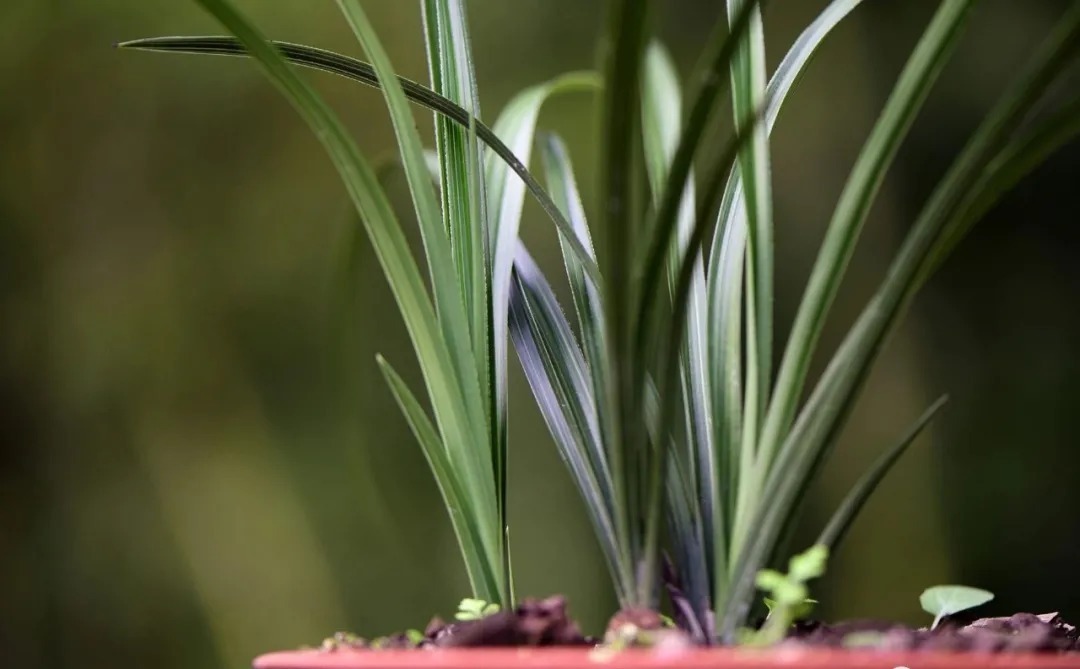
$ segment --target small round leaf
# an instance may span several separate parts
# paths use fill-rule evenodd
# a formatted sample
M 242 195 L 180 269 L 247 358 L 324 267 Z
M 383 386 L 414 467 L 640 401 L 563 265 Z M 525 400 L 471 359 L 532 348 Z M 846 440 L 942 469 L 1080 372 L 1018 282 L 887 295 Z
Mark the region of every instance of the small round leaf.
M 954 585 L 943 585 L 931 587 L 925 590 L 920 597 L 921 606 L 927 612 L 935 616 L 932 627 L 936 627 L 940 620 L 947 616 L 979 606 L 992 600 L 995 596 L 991 592 L 973 587 Z

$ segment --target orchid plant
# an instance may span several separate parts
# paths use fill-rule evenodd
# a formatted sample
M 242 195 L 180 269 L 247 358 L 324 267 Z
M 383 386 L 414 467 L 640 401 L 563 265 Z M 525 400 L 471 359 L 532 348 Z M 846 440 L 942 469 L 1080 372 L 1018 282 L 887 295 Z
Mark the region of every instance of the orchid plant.
M 809 372 L 823 328 L 880 186 L 980 0 L 942 0 L 911 53 L 853 167 L 834 210 L 781 355 L 774 326 L 774 196 L 770 172 L 770 135 L 785 101 L 820 45 L 863 1 L 833 0 L 801 33 L 773 72 L 766 71 L 762 4 L 759 0 L 727 0 L 695 71 L 682 86 L 670 56 L 651 33 L 650 0 L 609 0 L 599 71 L 572 73 L 529 87 L 511 100 L 491 127 L 482 121 L 464 0 L 421 0 L 430 86 L 399 78 L 360 0 L 336 0 L 368 61 L 307 46 L 269 40 L 227 0 L 194 0 L 222 23 L 230 36 L 150 38 L 120 45 L 145 50 L 252 57 L 303 117 L 327 150 L 358 212 L 399 306 L 423 374 L 423 394 L 408 386 L 385 359 L 378 362 L 426 457 L 449 512 L 476 600 L 506 609 L 514 600 L 507 529 L 507 366 L 511 341 L 557 448 L 583 497 L 621 606 L 657 608 L 665 584 L 680 625 L 703 643 L 734 643 L 747 621 L 764 568 L 784 559 L 784 541 L 807 487 L 828 457 L 874 362 L 923 284 L 998 198 L 1080 130 L 1080 96 L 1047 109 L 1047 92 L 1075 62 L 1080 43 L 1080 4 L 1074 2 L 978 127 L 912 223 L 882 282 L 814 384 Z M 293 65 L 334 73 L 381 90 L 391 117 L 423 242 L 424 269 L 409 250 L 401 223 L 369 163 L 340 122 Z M 539 109 L 552 96 L 577 91 L 597 93 L 600 106 L 599 198 L 589 209 L 580 196 L 568 148 L 558 135 L 537 133 Z M 890 447 L 844 500 L 812 549 L 822 564 L 799 580 L 798 601 L 877 484 L 944 403 L 939 399 Z M 573 309 L 561 308 L 549 279 L 518 237 L 525 196 L 534 197 L 557 228 Z M 409 102 L 434 113 L 436 173 L 433 180 Z M 705 140 L 726 107 L 734 120 L 732 135 L 718 147 Z M 541 179 L 530 170 L 536 148 Z

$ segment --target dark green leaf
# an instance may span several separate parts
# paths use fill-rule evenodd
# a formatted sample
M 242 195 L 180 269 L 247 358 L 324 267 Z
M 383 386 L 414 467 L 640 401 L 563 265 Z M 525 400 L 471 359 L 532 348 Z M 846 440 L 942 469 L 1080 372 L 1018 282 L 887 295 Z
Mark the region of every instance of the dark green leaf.
M 960 33 L 973 0 L 944 0 L 909 60 L 853 171 L 825 240 L 800 310 L 803 322 L 794 326 L 759 446 L 758 474 L 746 485 L 765 485 L 762 498 L 770 501 L 750 511 L 754 519 L 738 526 L 754 530 L 741 545 L 731 582 L 731 590 L 720 628 L 721 636 L 731 639 L 747 613 L 754 575 L 773 551 L 778 537 L 788 521 L 798 495 L 813 472 L 824 447 L 838 425 L 834 421 L 843 406 L 836 406 L 836 414 L 815 404 L 812 396 L 802 425 L 797 425 L 778 453 L 775 465 L 769 453 L 788 421 L 789 408 L 793 407 L 804 379 L 812 341 L 819 334 L 825 311 L 832 299 L 868 207 L 895 152 Z M 818 385 L 824 391 L 839 391 L 845 385 L 825 377 Z M 833 362 L 843 360 L 841 351 Z
M 832 551 L 843 538 L 865 503 L 894 464 L 906 452 L 907 448 L 921 433 L 947 401 L 947 397 L 943 396 L 930 406 L 900 440 L 883 454 L 879 458 L 856 484 L 844 499 L 829 521 L 818 540 L 818 544 L 828 546 Z
M 437 112 L 468 129 L 470 123 L 475 124 L 477 136 L 499 156 L 523 182 L 559 230 L 565 234 L 571 234 L 570 225 L 562 216 L 543 188 L 516 156 L 495 134 L 491 129 L 458 105 L 417 83 L 401 77 L 396 77 L 407 97 L 413 102 Z M 313 47 L 276 41 L 272 43 L 284 58 L 298 65 L 338 75 L 376 88 L 380 86 L 379 79 L 371 65 L 350 57 Z M 198 55 L 212 55 L 241 57 L 249 55 L 244 45 L 231 37 L 209 36 L 147 38 L 123 42 L 117 45 L 121 48 Z M 595 263 L 585 249 L 571 240 L 569 244 L 593 281 L 599 282 L 600 275 Z

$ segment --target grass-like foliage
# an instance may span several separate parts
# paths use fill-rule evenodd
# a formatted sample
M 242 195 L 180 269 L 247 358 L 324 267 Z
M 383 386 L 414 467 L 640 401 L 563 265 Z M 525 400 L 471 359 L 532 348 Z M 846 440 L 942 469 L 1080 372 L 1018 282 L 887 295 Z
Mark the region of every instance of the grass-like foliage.
M 477 600 L 506 608 L 513 600 L 506 526 L 506 380 L 508 341 L 512 341 L 552 437 L 584 499 L 622 606 L 657 607 L 664 578 L 680 623 L 703 642 L 734 642 L 747 619 L 759 585 L 778 598 L 777 622 L 797 617 L 806 589 L 877 483 L 943 404 L 937 402 L 880 459 L 845 499 L 812 551 L 794 560 L 788 577 L 762 569 L 777 562 L 804 492 L 832 450 L 874 361 L 925 281 L 996 199 L 1080 130 L 1080 107 L 1075 96 L 1055 110 L 1039 103 L 1075 60 L 1080 43 L 1080 3 L 1073 3 L 979 126 L 915 219 L 879 287 L 813 386 L 808 372 L 824 325 L 883 180 L 979 0 L 943 0 L 917 43 L 848 176 L 782 349 L 773 327 L 774 228 L 769 136 L 788 94 L 828 33 L 862 4 L 860 0 L 833 0 L 801 33 L 773 73 L 766 72 L 761 1 L 729 0 L 685 91 L 665 50 L 651 36 L 651 0 L 609 0 L 599 74 L 571 74 L 529 88 L 513 99 L 490 127 L 481 121 L 463 0 L 421 0 L 431 86 L 399 79 L 358 0 L 336 0 L 370 63 L 302 45 L 270 42 L 226 0 L 195 0 L 220 21 L 232 37 L 169 37 L 128 42 L 122 46 L 151 50 L 253 57 L 322 140 L 358 210 L 403 315 L 423 373 L 428 408 L 384 360 L 379 363 L 431 466 L 449 511 Z M 409 251 L 401 225 L 367 162 L 335 116 L 290 63 L 338 74 L 381 89 L 394 127 L 423 240 L 426 273 Z M 555 135 L 536 135 L 538 114 L 546 98 L 562 92 L 600 88 L 600 184 L 590 227 L 565 143 Z M 563 311 L 547 278 L 517 237 L 525 193 L 535 197 L 557 227 L 574 308 Z M 438 189 L 429 172 L 408 101 L 434 111 Z M 706 133 L 725 110 L 734 117 L 734 133 L 714 154 L 700 155 Z M 528 169 L 535 144 L 546 189 Z M 673 568 L 661 570 L 661 546 L 669 546 Z M 604 242 L 598 259 L 592 235 Z

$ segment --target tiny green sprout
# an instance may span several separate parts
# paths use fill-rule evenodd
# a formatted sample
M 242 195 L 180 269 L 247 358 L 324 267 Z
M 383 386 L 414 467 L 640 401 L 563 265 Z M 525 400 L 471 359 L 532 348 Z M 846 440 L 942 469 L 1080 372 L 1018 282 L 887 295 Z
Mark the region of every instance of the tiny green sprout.
M 809 617 L 815 607 L 820 602 L 811 598 L 807 598 L 795 606 L 792 611 L 793 621 L 803 620 Z M 770 614 L 777 605 L 776 600 L 766 597 L 763 600 Z
M 819 544 L 813 546 L 804 552 L 793 556 L 789 562 L 789 578 L 803 583 L 823 575 L 825 570 L 828 556 L 828 546 Z
M 405 633 L 406 638 L 411 645 L 418 646 L 425 640 L 426 636 L 422 631 L 415 629 L 408 629 Z
M 756 580 L 757 587 L 771 596 L 764 599 L 770 613 L 759 631 L 744 631 L 740 636 L 740 640 L 744 645 L 759 646 L 772 645 L 782 640 L 790 627 L 795 621 L 806 617 L 817 602 L 808 596 L 807 582 L 824 574 L 829 548 L 819 544 L 791 558 L 787 575 L 774 570 L 760 570 Z
M 994 594 L 982 589 L 959 585 L 940 585 L 928 588 L 920 595 L 920 603 L 924 611 L 935 616 L 930 629 L 935 629 L 945 617 L 980 606 L 994 599 Z
M 481 599 L 469 598 L 464 598 L 460 603 L 455 618 L 460 621 L 465 621 L 478 620 L 498 612 L 500 608 L 499 604 L 487 602 Z

